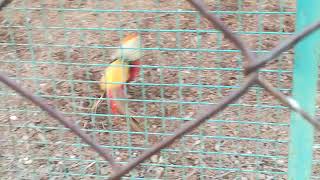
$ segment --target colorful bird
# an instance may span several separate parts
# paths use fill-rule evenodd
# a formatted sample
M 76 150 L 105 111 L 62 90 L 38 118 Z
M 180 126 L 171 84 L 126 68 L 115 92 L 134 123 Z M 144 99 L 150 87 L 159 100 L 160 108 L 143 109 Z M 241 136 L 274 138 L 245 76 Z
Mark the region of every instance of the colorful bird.
M 126 99 L 127 97 L 126 91 L 124 87 L 125 87 L 125 83 L 132 81 L 138 76 L 140 69 L 136 66 L 140 65 L 139 59 L 141 55 L 136 50 L 132 51 L 125 51 L 121 54 L 114 53 L 113 59 L 115 58 L 111 64 L 104 70 L 104 73 L 100 80 L 100 88 L 103 92 L 101 96 L 102 98 L 105 94 L 110 99 L 109 103 L 112 114 L 120 114 L 129 116 L 130 120 L 131 127 L 136 131 L 143 131 L 139 124 L 137 120 L 131 116 L 135 114 L 128 107 L 126 109 L 127 101 L 121 100 L 115 100 L 118 99 Z M 123 47 L 127 47 L 129 46 L 136 49 L 139 43 L 136 42 L 139 41 L 139 36 L 136 34 L 130 34 L 122 41 L 121 46 Z M 98 101 L 93 107 L 95 111 L 100 101 Z M 118 56 L 122 55 L 123 59 Z M 129 65 L 134 65 L 133 67 Z

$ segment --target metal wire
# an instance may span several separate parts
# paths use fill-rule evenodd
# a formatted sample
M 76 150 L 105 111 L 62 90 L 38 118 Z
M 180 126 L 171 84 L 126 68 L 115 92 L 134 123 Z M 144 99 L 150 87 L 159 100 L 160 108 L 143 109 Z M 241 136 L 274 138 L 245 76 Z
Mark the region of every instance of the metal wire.
M 53 109 L 44 103 L 43 99 L 35 96 L 27 90 L 22 88 L 8 77 L 1 73 L 0 74 L 0 81 L 2 82 L 23 96 L 30 100 L 45 111 L 52 117 L 58 120 L 58 121 L 77 135 L 85 142 L 88 144 L 106 160 L 109 161 L 113 168 L 113 172 L 109 179 L 119 179 L 142 162 L 145 160 L 171 144 L 176 140 L 197 127 L 211 117 L 217 114 L 226 108 L 227 106 L 241 97 L 247 92 L 250 87 L 256 84 L 268 91 L 277 99 L 299 114 L 312 124 L 318 130 L 320 130 L 320 121 L 306 113 L 303 109 L 297 102 L 278 91 L 259 75 L 258 74 L 259 69 L 265 65 L 269 61 L 278 56 L 283 52 L 291 48 L 304 38 L 317 30 L 320 26 L 320 21 L 315 24 L 308 27 L 303 31 L 289 38 L 278 46 L 276 47 L 266 56 L 257 58 L 245 45 L 244 41 L 240 39 L 234 34 L 215 16 L 209 13 L 207 6 L 203 2 L 202 0 L 187 0 L 189 3 L 214 25 L 217 29 L 221 30 L 227 38 L 237 46 L 245 56 L 247 63 L 244 67 L 246 77 L 241 87 L 220 101 L 217 105 L 201 108 L 195 117 L 195 120 L 189 122 L 175 131 L 174 135 L 167 137 L 160 142 L 144 152 L 138 157 L 122 167 L 117 166 L 116 163 L 117 163 L 111 155 L 100 148 L 98 144 L 88 137 L 76 126 L 70 123 L 60 112 Z M 0 5 L 0 9 L 4 8 Z M 2 2 L 1 5 L 5 4 L 6 4 Z

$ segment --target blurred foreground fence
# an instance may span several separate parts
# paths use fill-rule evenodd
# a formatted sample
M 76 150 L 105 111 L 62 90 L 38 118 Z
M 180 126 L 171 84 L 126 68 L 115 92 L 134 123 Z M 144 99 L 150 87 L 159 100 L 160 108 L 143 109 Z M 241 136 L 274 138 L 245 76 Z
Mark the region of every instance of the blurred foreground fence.
M 15 91 L 1 88 L 1 126 L 1 173 L 4 178 L 30 179 L 53 178 L 102 178 L 117 179 L 129 173 L 132 178 L 155 179 L 214 179 L 227 178 L 231 179 L 243 177 L 261 179 L 273 178 L 308 179 L 312 174 L 315 179 L 320 172 L 316 159 L 312 161 L 314 128 L 320 129 L 320 123 L 314 116 L 317 90 L 319 33 L 310 34 L 320 27 L 319 14 L 320 3 L 297 1 L 296 25 L 298 33 L 291 35 L 290 27 L 294 24 L 295 9 L 287 8 L 284 1 L 208 1 L 208 6 L 199 0 L 177 1 L 56 1 L 33 1 L 14 1 L 1 11 L 1 69 L 0 80 Z M 136 31 L 142 34 L 146 42 L 141 50 L 145 52 L 140 80 L 128 85 L 133 98 L 132 102 L 144 123 L 145 132 L 130 132 L 121 116 L 112 115 L 107 112 L 95 113 L 87 112 L 96 98 L 97 91 L 94 87 L 97 82 L 96 75 L 108 60 L 106 50 L 114 48 L 113 43 L 123 36 L 124 31 Z M 24 103 L 18 94 L 28 99 L 66 127 L 59 126 L 42 111 L 30 103 Z M 286 52 L 304 38 L 296 47 L 294 66 L 292 51 Z M 291 77 L 293 77 L 293 98 L 290 97 Z M 89 146 L 103 158 L 90 151 Z M 290 110 L 294 112 L 288 122 Z M 270 60 L 270 68 L 264 67 Z M 316 151 L 313 156 L 319 157 Z M 249 49 L 253 44 L 254 50 Z

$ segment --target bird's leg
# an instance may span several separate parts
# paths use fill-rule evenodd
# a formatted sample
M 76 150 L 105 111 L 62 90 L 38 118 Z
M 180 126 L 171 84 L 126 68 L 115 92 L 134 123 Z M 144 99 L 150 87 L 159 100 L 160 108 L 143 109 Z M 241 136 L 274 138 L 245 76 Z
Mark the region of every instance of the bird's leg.
M 116 108 L 117 106 L 117 111 L 123 115 L 125 115 L 129 116 L 130 120 L 130 124 L 131 128 L 135 131 L 143 131 L 143 130 L 140 125 L 140 124 L 136 119 L 132 117 L 135 113 L 128 108 L 126 108 L 127 104 L 127 101 L 120 100 L 116 100 L 114 101 Z M 124 89 L 118 90 L 120 89 L 111 92 L 113 93 L 114 98 L 118 98 L 125 99 L 127 97 L 125 91 L 124 93 Z

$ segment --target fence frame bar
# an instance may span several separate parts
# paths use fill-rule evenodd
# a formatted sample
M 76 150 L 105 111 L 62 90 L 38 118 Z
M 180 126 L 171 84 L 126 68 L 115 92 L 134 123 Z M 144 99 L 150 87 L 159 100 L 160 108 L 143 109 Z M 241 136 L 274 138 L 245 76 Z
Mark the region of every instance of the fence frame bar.
M 307 113 L 313 116 L 315 114 L 316 106 L 317 90 L 318 68 L 318 63 L 320 55 L 320 32 L 316 32 L 303 40 L 295 47 L 295 56 L 293 74 L 293 97 Z M 291 112 L 290 132 L 289 155 L 288 175 L 290 180 L 296 179 L 300 180 L 310 179 L 312 171 L 312 161 L 314 134 L 314 127 L 296 112 Z M 320 19 L 320 1 L 316 0 L 307 1 L 303 0 L 297 0 L 296 31 L 301 31 L 308 25 Z

